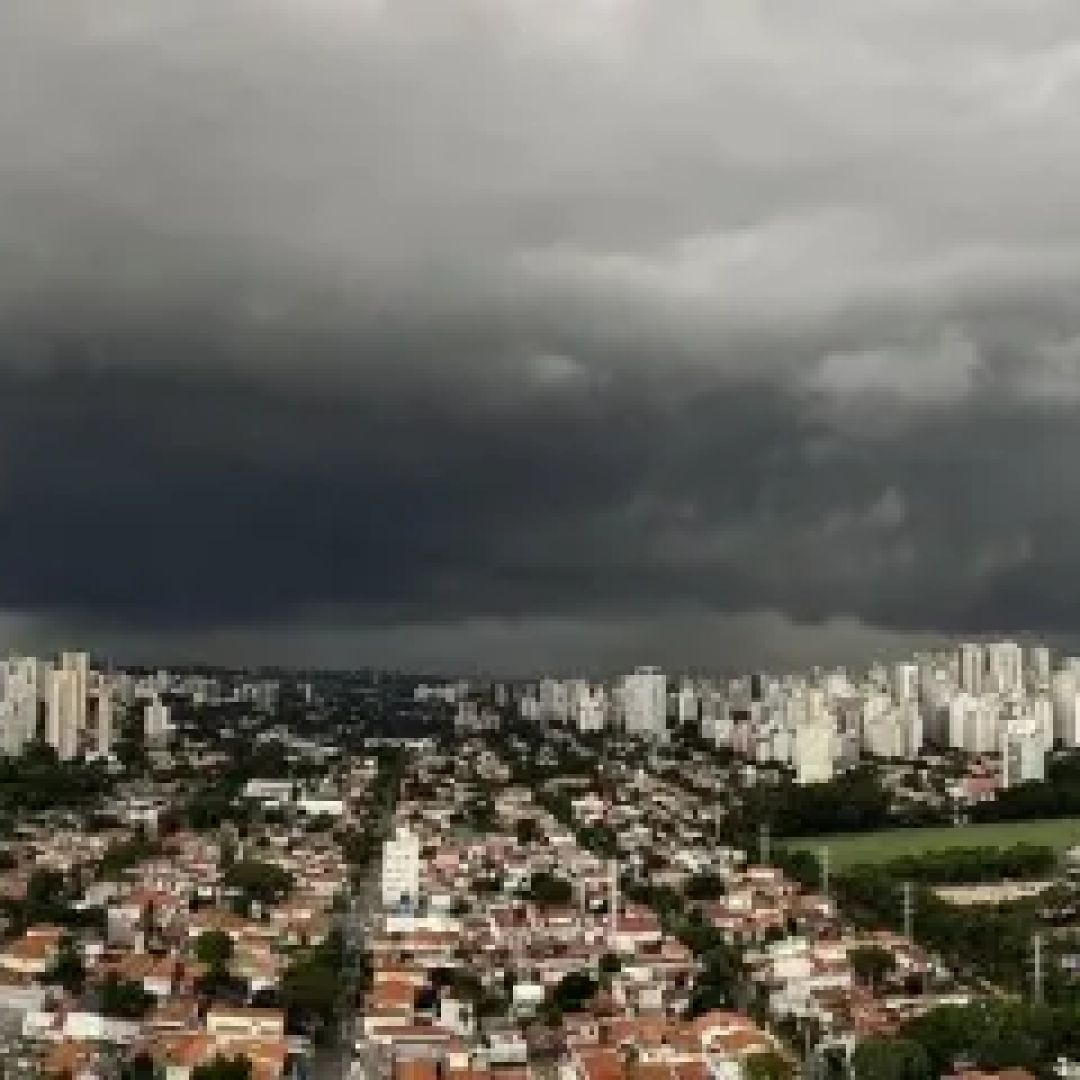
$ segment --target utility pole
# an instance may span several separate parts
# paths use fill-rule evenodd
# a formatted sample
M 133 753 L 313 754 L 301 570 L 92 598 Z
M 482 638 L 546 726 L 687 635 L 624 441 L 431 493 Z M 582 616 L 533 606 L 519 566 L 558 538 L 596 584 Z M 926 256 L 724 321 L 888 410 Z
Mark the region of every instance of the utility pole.
M 1044 973 L 1043 950 L 1043 939 L 1041 934 L 1035 934 L 1032 939 L 1033 955 L 1032 993 L 1034 1005 L 1042 1005 L 1044 997 Z
M 903 930 L 905 938 L 909 941 L 914 942 L 913 929 L 914 901 L 914 890 L 912 882 L 908 881 L 903 883 Z
M 823 895 L 828 899 L 830 888 L 830 853 L 828 847 L 822 847 L 820 855 L 821 881 L 821 887 Z
M 771 859 L 771 844 L 770 827 L 767 822 L 760 826 L 759 833 L 759 858 L 762 866 L 769 866 Z
M 618 931 L 619 899 L 619 864 L 617 860 L 610 860 L 609 865 L 608 923 L 609 942 L 613 949 L 616 935 Z

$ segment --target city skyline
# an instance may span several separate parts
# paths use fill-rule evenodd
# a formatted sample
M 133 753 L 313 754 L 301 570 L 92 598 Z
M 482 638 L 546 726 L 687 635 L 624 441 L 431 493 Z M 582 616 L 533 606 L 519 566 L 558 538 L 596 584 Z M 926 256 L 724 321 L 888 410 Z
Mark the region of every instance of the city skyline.
M 78 640 L 120 657 L 521 672 L 661 666 L 793 666 L 901 655 L 936 641 L 1005 634 L 1080 644 L 1080 303 L 1079 155 L 1073 149 L 1080 11 L 1070 0 L 977 5 L 822 0 L 809 8 L 649 0 L 399 3 L 119 0 L 76 21 L 54 3 L 13 0 L 0 18 L 0 153 L 0 649 L 51 649 Z

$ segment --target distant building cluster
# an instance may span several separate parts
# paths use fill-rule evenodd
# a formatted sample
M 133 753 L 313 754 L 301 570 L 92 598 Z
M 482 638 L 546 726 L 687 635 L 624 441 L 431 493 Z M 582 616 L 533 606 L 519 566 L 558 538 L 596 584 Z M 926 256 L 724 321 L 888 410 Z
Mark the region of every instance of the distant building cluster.
M 756 763 L 787 766 L 799 784 L 823 783 L 864 756 L 897 760 L 918 758 L 927 745 L 993 760 L 1001 787 L 1045 779 L 1046 753 L 1055 746 L 1080 747 L 1080 658 L 1065 658 L 1055 667 L 1049 649 L 1004 642 L 964 643 L 955 649 L 925 654 L 887 666 L 878 664 L 858 676 L 842 668 L 801 675 L 773 676 L 757 674 L 725 681 L 685 679 L 673 684 L 661 669 L 643 666 L 611 685 L 581 680 L 544 679 L 524 693 L 518 704 L 522 716 L 537 723 L 569 726 L 583 733 L 609 731 L 666 743 L 675 735 L 697 734 L 717 747 L 725 747 Z M 462 701 L 458 710 L 477 710 L 474 702 Z
M 43 742 L 53 748 L 60 760 L 69 761 L 78 758 L 108 759 L 113 752 L 121 716 L 128 708 L 141 707 L 146 739 L 151 742 L 165 739 L 170 731 L 170 707 L 163 702 L 158 678 L 136 679 L 127 673 L 96 670 L 86 652 L 65 652 L 55 659 L 21 656 L 0 661 L 0 751 L 9 757 L 21 756 L 32 743 Z

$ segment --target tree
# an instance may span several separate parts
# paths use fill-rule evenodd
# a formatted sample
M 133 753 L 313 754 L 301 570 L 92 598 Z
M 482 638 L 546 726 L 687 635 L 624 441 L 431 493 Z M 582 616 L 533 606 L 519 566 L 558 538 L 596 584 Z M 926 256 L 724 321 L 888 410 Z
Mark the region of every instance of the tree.
M 226 969 L 234 956 L 234 945 L 232 939 L 228 933 L 218 930 L 211 930 L 203 933 L 198 937 L 195 946 L 195 954 L 198 961 L 212 970 L 219 971 Z
M 155 999 L 146 992 L 140 982 L 126 979 L 110 973 L 102 982 L 100 988 L 100 1009 L 103 1015 L 116 1018 L 136 1020 L 145 1017 Z
M 867 1039 L 856 1048 L 851 1057 L 851 1073 L 853 1080 L 932 1080 L 933 1075 L 929 1058 L 924 1048 L 916 1041 L 905 1039 L 882 1039 Z
M 251 860 L 236 862 L 223 876 L 222 883 L 225 887 L 239 890 L 247 900 L 268 904 L 278 902 L 290 892 L 293 884 L 293 878 L 290 873 L 277 865 Z
M 743 1064 L 743 1071 L 745 1080 L 790 1080 L 794 1075 L 794 1071 L 790 1062 L 778 1053 L 769 1051 L 753 1054 L 747 1057 Z
M 69 934 L 64 934 L 60 941 L 56 960 L 46 980 L 50 984 L 60 985 L 67 993 L 74 995 L 81 992 L 85 981 L 85 966 L 73 939 Z
M 99 871 L 102 876 L 113 876 L 157 858 L 162 854 L 161 845 L 144 834 L 137 834 L 127 840 L 114 841 L 108 845 L 99 862 Z
M 342 984 L 339 971 L 327 958 L 317 957 L 298 961 L 284 971 L 280 981 L 280 994 L 283 1005 L 288 1009 L 305 1016 L 316 1016 L 325 1020 L 331 1019 L 339 1003 L 342 991 Z
M 211 1062 L 194 1068 L 191 1073 L 191 1080 L 251 1080 L 252 1074 L 251 1062 L 245 1057 L 240 1056 L 232 1059 L 220 1057 L 216 1058 Z
M 552 996 L 553 1003 L 560 1012 L 579 1012 L 595 997 L 597 990 L 597 982 L 587 972 L 573 971 L 566 974 L 555 987 Z
M 620 971 L 622 967 L 622 962 L 618 955 L 609 952 L 604 954 L 600 957 L 599 964 L 599 969 L 601 974 L 609 978 Z
M 895 956 L 887 950 L 878 946 L 868 946 L 851 949 L 846 956 L 855 975 L 861 980 L 876 989 L 885 978 L 895 970 L 896 964 Z
M 562 878 L 546 872 L 539 872 L 532 874 L 527 892 L 528 899 L 538 908 L 551 908 L 568 906 L 573 900 L 573 890 L 571 884 Z
M 69 885 L 62 871 L 46 869 L 37 869 L 32 872 L 27 882 L 22 914 L 26 926 L 36 923 L 58 921 L 59 915 L 67 906 L 66 899 Z
M 723 894 L 726 887 L 723 879 L 717 875 L 709 873 L 700 873 L 690 878 L 685 887 L 685 892 L 688 899 L 693 900 L 706 900 L 713 899 Z
M 518 843 L 524 846 L 533 843 L 537 842 L 542 839 L 542 835 L 538 825 L 534 818 L 521 818 L 516 822 L 515 829 L 515 833 Z
M 156 1080 L 157 1072 L 153 1058 L 145 1053 L 140 1053 L 122 1065 L 120 1076 L 122 1080 Z

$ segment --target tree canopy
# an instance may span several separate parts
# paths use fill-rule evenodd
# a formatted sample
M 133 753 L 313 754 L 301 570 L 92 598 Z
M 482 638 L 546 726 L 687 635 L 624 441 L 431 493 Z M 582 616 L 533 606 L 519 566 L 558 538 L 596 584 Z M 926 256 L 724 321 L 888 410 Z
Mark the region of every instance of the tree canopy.
M 928 1055 L 920 1043 L 907 1039 L 867 1039 L 856 1048 L 851 1057 L 851 1080 L 933 1080 L 934 1075 Z
M 552 1003 L 561 1012 L 579 1012 L 595 997 L 598 988 L 595 980 L 587 972 L 572 971 L 563 976 L 552 992 Z
M 208 1063 L 194 1068 L 191 1073 L 191 1080 L 251 1080 L 252 1074 L 252 1067 L 250 1062 L 245 1056 L 230 1058 L 219 1057 Z
M 153 996 L 147 993 L 140 982 L 123 978 L 114 974 L 109 974 L 100 985 L 100 1008 L 103 1015 L 123 1019 L 137 1020 L 143 1018 L 149 1011 L 154 1001 Z
M 269 904 L 280 901 L 291 891 L 293 884 L 293 877 L 288 871 L 273 864 L 250 860 L 235 862 L 222 877 L 222 884 L 227 888 L 237 889 L 251 900 Z
M 234 956 L 234 945 L 232 939 L 228 933 L 218 930 L 210 930 L 201 934 L 198 938 L 195 945 L 195 954 L 198 961 L 213 970 L 220 970 L 226 968 Z
M 565 879 L 546 872 L 538 872 L 531 876 L 526 894 L 531 903 L 540 908 L 564 907 L 570 904 L 573 898 L 573 889 L 570 883 Z

